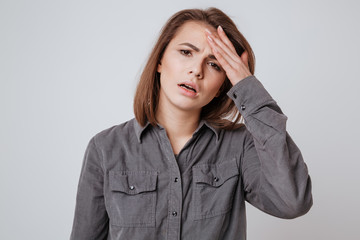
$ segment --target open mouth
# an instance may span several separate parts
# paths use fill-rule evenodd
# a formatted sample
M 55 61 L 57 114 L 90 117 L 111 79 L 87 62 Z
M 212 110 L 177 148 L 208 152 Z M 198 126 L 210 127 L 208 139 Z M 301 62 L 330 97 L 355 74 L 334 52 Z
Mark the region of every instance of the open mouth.
M 186 84 L 180 84 L 177 86 L 179 86 L 187 90 L 194 91 L 192 92 L 196 93 L 196 90 L 190 86 Z

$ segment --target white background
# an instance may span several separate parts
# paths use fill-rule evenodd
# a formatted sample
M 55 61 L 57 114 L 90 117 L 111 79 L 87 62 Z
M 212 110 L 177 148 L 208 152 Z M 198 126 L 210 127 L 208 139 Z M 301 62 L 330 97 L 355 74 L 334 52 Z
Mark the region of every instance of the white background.
M 93 1 L 0 0 L 0 206 L 0 239 L 64 240 L 69 238 L 72 225 L 77 185 L 84 152 L 89 139 L 99 131 L 132 118 L 132 102 L 137 80 L 161 27 L 172 14 L 185 8 L 216 6 L 230 15 L 252 46 L 257 59 L 256 75 L 278 103 L 288 118 L 288 131 L 302 151 L 313 182 L 314 206 L 307 215 L 293 220 L 283 220 L 267 215 L 248 205 L 248 239 L 256 240 L 303 239 L 359 239 L 360 207 L 359 121 L 360 29 L 359 1 L 345 0 L 307 0 L 195 1 Z

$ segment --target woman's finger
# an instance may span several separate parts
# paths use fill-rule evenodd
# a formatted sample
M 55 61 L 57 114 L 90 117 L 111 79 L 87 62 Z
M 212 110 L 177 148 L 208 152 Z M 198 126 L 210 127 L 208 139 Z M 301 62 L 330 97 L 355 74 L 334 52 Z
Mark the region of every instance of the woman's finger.
M 221 26 L 219 24 L 219 27 L 217 29 L 218 34 L 223 42 L 234 52 L 232 53 L 237 53 L 235 48 L 229 39 Z
M 213 50 L 214 55 L 221 66 L 221 68 L 226 72 L 224 73 L 228 73 L 230 70 L 231 72 L 232 66 L 224 56 L 224 53 L 222 53 L 214 47 L 212 47 L 212 52 Z M 209 39 L 210 44 L 214 44 L 210 41 Z
M 233 61 L 233 62 L 238 63 L 240 62 L 240 59 L 237 53 L 235 51 L 235 53 L 219 38 L 214 34 L 213 35 L 210 31 L 206 31 L 209 38 L 210 37 L 216 45 L 217 47 L 222 49 Z
M 229 39 L 226 34 L 222 27 L 219 25 L 217 29 L 218 34 L 223 42 L 232 50 L 234 54 L 238 55 L 234 46 Z M 248 58 L 248 54 L 245 50 L 240 57 L 240 58 L 243 64 L 249 69 Z
M 224 69 L 226 72 L 230 66 L 231 67 L 235 64 L 236 64 L 232 58 L 221 48 L 215 43 L 214 39 L 210 36 L 208 36 L 208 41 L 211 47 L 216 58 Z
M 247 67 L 249 70 L 248 57 L 248 52 L 246 51 L 244 51 L 241 55 L 240 57 L 242 61 Z
M 232 52 L 231 48 L 224 43 L 216 34 L 212 34 L 206 31 L 207 39 L 210 46 L 214 55 L 221 66 L 225 72 L 227 76 L 233 85 L 240 81 L 246 77 L 251 75 L 248 65 L 248 53 L 244 52 L 240 57 L 237 53 Z

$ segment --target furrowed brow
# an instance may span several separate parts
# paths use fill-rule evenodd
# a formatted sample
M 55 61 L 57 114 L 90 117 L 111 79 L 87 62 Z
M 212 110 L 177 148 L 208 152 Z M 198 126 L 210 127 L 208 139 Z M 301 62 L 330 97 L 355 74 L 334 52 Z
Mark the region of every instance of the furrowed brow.
M 201 50 L 192 44 L 190 43 L 182 43 L 178 45 L 183 45 L 187 46 L 191 48 L 197 52 L 198 52 Z M 208 57 L 209 58 L 215 60 L 217 60 L 215 56 L 213 54 L 209 54 Z
M 215 60 L 217 60 L 215 56 L 213 54 L 209 54 L 208 57 L 209 58 Z

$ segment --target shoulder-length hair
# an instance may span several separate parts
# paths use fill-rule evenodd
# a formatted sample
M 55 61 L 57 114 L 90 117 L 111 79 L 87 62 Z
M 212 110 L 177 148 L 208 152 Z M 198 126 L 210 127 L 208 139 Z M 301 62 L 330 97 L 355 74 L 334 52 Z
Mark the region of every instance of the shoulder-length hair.
M 159 100 L 160 84 L 160 75 L 157 71 L 158 64 L 160 61 L 166 48 L 180 27 L 185 23 L 189 21 L 194 21 L 201 22 L 216 28 L 220 25 L 234 46 L 239 57 L 246 50 L 248 54 L 248 63 L 250 72 L 254 75 L 255 61 L 255 57 L 251 47 L 243 35 L 239 31 L 233 21 L 227 15 L 217 8 L 209 8 L 204 10 L 200 9 L 185 9 L 174 14 L 167 22 L 162 29 L 159 37 L 152 51 L 141 75 L 136 91 L 134 101 L 134 111 L 135 117 L 139 124 L 143 126 L 148 122 L 153 125 L 157 124 L 155 116 Z M 205 120 L 215 127 L 226 129 L 233 129 L 238 128 L 241 116 L 233 101 L 226 95 L 232 86 L 227 76 L 224 82 L 220 89 L 220 93 L 212 101 L 202 108 L 200 118 Z

